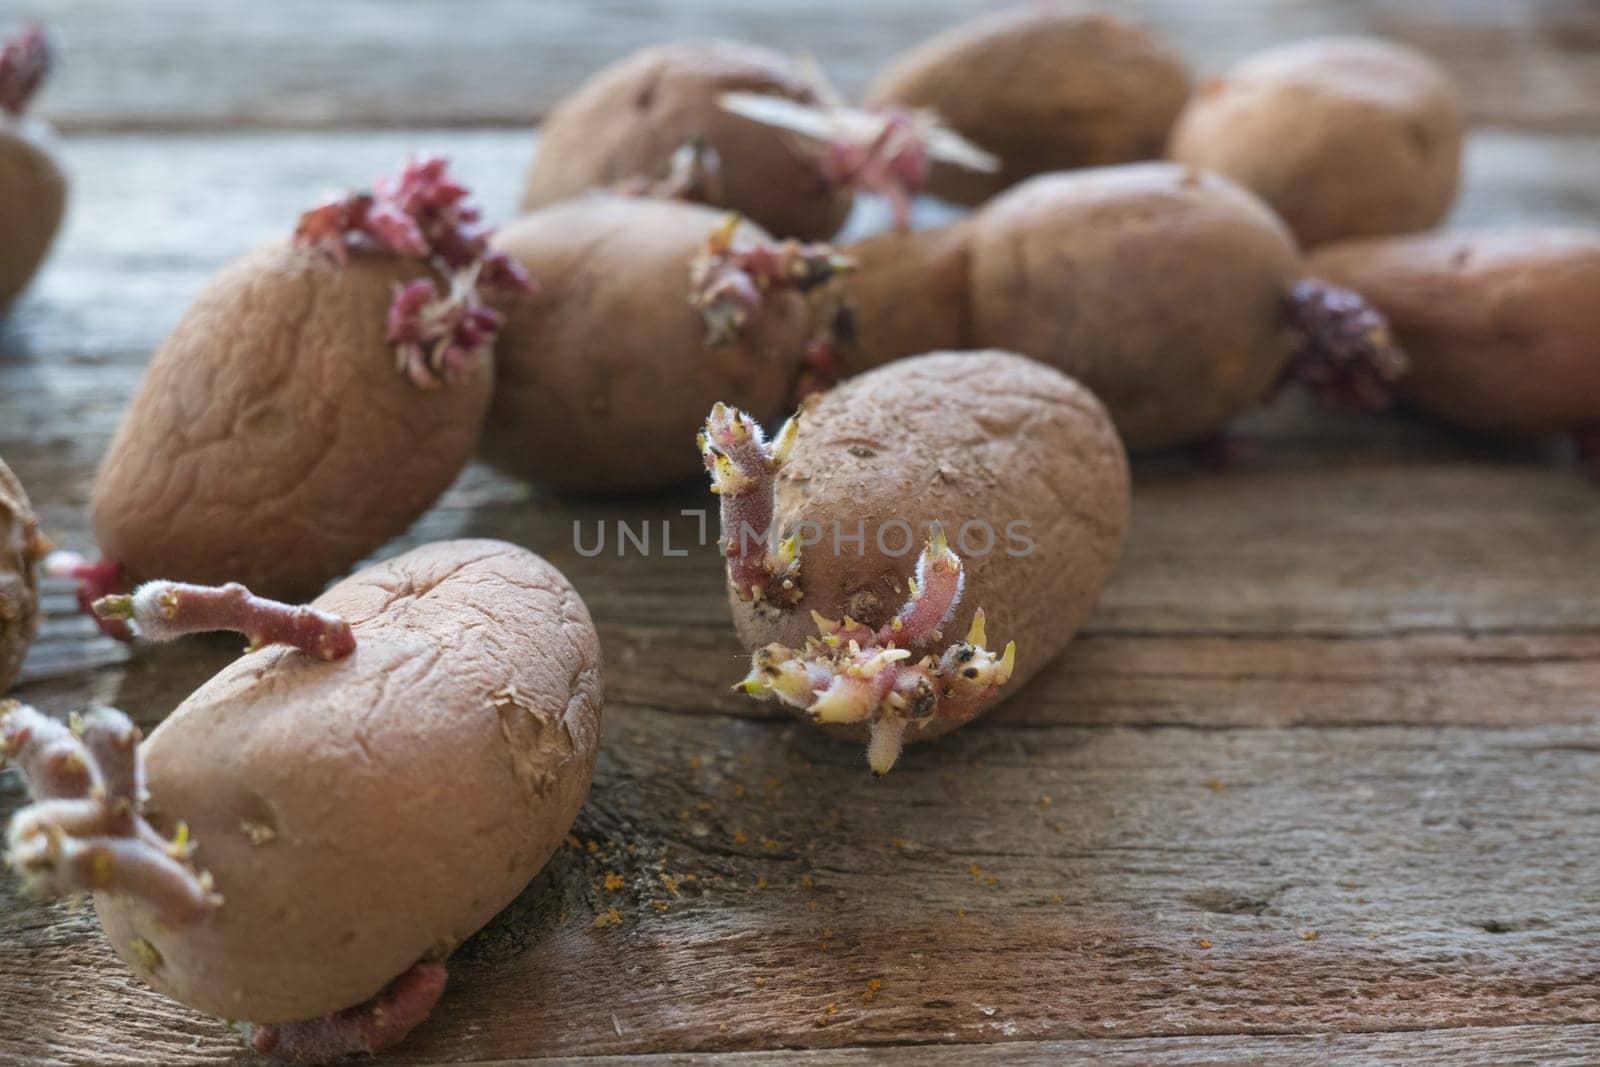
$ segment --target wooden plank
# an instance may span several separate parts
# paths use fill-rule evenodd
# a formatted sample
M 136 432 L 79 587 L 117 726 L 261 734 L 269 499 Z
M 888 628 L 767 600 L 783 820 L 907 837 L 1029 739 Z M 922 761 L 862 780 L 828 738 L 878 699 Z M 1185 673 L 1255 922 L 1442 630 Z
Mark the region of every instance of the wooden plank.
M 116 0 L 21 0 L 10 17 L 37 17 L 54 25 L 66 45 L 63 67 L 41 102 L 41 114 L 78 129 L 529 123 L 600 66 L 649 43 L 707 36 L 733 37 L 816 55 L 843 90 L 855 94 L 895 55 L 918 40 L 981 11 L 1010 5 L 992 0 L 903 0 L 865 5 L 848 0 L 816 0 L 802 5 L 753 3 L 749 0 L 614 0 L 581 4 L 542 0 L 479 0 L 467 18 L 448 0 L 350 0 L 333 6 L 313 0 L 149 0 L 134 7 Z M 1216 72 L 1242 56 L 1284 40 L 1330 33 L 1378 33 L 1434 53 L 1462 79 L 1476 121 L 1508 127 L 1600 131 L 1600 11 L 1583 0 L 1540 0 L 1512 5 L 1486 0 L 1306 2 L 1302 0 L 1230 0 L 1197 6 L 1183 0 L 1128 0 L 1117 8 L 1156 27 L 1201 72 Z
M 1600 635 L 1479 637 L 1436 635 L 1366 639 L 1132 636 L 1092 633 L 1077 640 L 1024 689 L 989 717 L 993 728 L 1068 724 L 1219 727 L 1265 725 L 1476 725 L 1494 727 L 1539 723 L 1600 724 Z M 607 681 L 611 698 L 686 713 L 781 718 L 786 712 L 727 691 L 741 673 L 738 639 L 725 629 L 680 629 L 670 634 L 656 627 L 604 626 L 601 637 L 615 667 Z
M 612 703 L 595 790 L 568 847 L 517 902 L 455 956 L 452 990 L 396 1062 L 551 1055 L 1133 1037 L 1586 1023 L 1600 1019 L 1599 812 L 1592 787 L 1600 768 L 1595 728 L 1144 729 L 1059 727 L 969 730 L 911 754 L 889 779 L 872 781 L 858 753 L 797 724 L 707 720 Z M 220 1024 L 196 1018 L 128 982 L 83 913 L 19 903 L 8 879 L 0 890 L 0 999 L 15 1024 L 0 1032 L 0 1058 L 198 1063 L 225 1059 L 231 1046 Z M 617 923 L 594 926 L 614 906 Z
M 1487 670 L 1541 692 L 1549 661 L 1572 660 L 1569 692 L 1578 700 L 1593 674 L 1600 575 L 1589 563 L 1600 555 L 1600 514 L 1593 487 L 1570 468 L 1510 464 L 1320 465 L 1311 457 L 1295 468 L 1145 477 L 1136 488 L 1133 532 L 1122 562 L 1086 632 L 1102 638 L 1165 638 L 1164 649 L 1195 637 L 1194 656 L 1206 659 L 1226 649 L 1231 669 L 1257 661 L 1264 677 L 1315 683 L 1321 671 L 1360 674 L 1364 646 L 1316 645 L 1314 638 L 1433 636 L 1450 640 L 1394 644 L 1373 661 L 1401 663 L 1419 692 L 1435 685 L 1441 659 L 1455 659 L 1464 682 L 1455 714 L 1483 722 L 1481 679 Z M 476 468 L 407 534 L 381 551 L 386 556 L 426 541 L 458 536 L 494 537 L 533 547 L 569 574 L 601 626 L 624 641 L 616 657 L 687 704 L 702 703 L 738 673 L 715 548 L 698 540 L 700 521 L 680 512 L 713 506 L 702 486 L 646 500 L 565 501 L 543 496 Z M 92 549 L 82 512 L 93 468 L 34 465 L 38 450 L 0 442 L 0 449 L 34 491 L 48 530 L 63 545 Z M 72 618 L 69 587 L 51 580 L 47 607 L 55 614 L 25 666 L 24 687 L 72 669 L 121 659 L 121 649 L 92 637 L 88 622 Z M 659 532 L 665 523 L 682 558 L 633 553 L 584 558 L 574 548 L 574 523 L 589 547 L 602 523 L 616 546 L 616 523 Z M 1136 640 L 1116 645 L 1112 657 L 1149 658 Z M 1380 706 L 1421 708 L 1428 698 L 1413 692 Z M 1538 649 L 1533 660 L 1512 653 Z M 705 522 L 715 537 L 715 512 Z
M 910 1064 L 945 1067 L 1002 1063 L 1016 1067 L 1055 1067 L 1062 1064 L 1136 1063 L 1160 1067 L 1226 1067 L 1245 1062 L 1262 1067 L 1313 1065 L 1320 1067 L 1363 1067 L 1376 1062 L 1419 1064 L 1494 1065 L 1538 1063 L 1547 1067 L 1588 1067 L 1600 1054 L 1600 1031 L 1592 1025 L 1551 1027 L 1479 1027 L 1400 1033 L 1224 1036 L 1115 1040 L 1047 1041 L 1007 1041 L 985 1046 L 868 1047 L 820 1051 L 791 1050 L 767 1052 L 499 1061 L 482 1067 L 535 1062 L 541 1067 L 612 1067 L 619 1064 L 641 1067 L 805 1067 L 823 1064 Z
M 722 602 L 717 560 L 683 509 L 710 505 L 702 486 L 628 501 L 548 497 L 474 466 L 389 554 L 421 541 L 460 535 L 501 536 L 545 552 L 572 576 L 600 622 L 609 666 L 606 746 L 580 836 L 508 911 L 462 950 L 445 1006 L 398 1058 L 491 1061 L 543 1055 L 718 1054 L 792 1046 L 876 1059 L 885 1045 L 932 1063 L 1120 1054 L 1136 1061 L 1287 1057 L 1543 1059 L 1568 1046 L 1588 1060 L 1600 1014 L 1599 813 L 1592 788 L 1600 767 L 1599 511 L 1593 489 L 1549 450 L 1473 440 L 1406 417 L 1334 418 L 1292 399 L 1243 422 L 1244 460 L 1220 474 L 1168 459 L 1138 465 L 1134 539 L 1087 635 L 989 721 L 910 755 L 888 780 L 872 782 L 857 751 L 723 693 L 742 659 Z M 0 442 L 61 542 L 88 548 L 84 512 L 92 471 L 151 348 L 214 268 L 285 224 L 322 189 L 366 180 L 414 146 L 449 150 L 491 205 L 509 206 L 530 139 L 519 130 L 72 138 L 64 146 L 80 184 L 72 223 L 50 272 L 0 332 Z M 219 1062 L 237 1056 L 224 1028 L 138 987 L 80 911 L 27 904 L 0 878 L 0 1062 Z M 18 694 L 60 713 L 94 702 L 118 703 L 150 725 L 238 651 L 230 639 L 127 653 L 74 616 L 65 584 L 46 583 L 47 622 Z M 1462 219 L 1573 218 L 1594 205 L 1592 137 L 1548 139 L 1500 133 L 1477 139 Z M 572 523 L 667 521 L 689 557 L 585 557 L 574 548 Z M 1441 1035 L 1293 1040 L 1284 1033 L 1453 1028 Z M 21 801 L 15 778 L 0 777 L 0 819 Z M 614 906 L 621 922 L 593 927 Z

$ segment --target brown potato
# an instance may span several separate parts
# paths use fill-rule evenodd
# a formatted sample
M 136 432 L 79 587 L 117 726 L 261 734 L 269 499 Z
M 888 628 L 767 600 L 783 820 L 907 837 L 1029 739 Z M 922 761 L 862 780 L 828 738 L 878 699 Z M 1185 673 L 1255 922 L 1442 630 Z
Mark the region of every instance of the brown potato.
M 52 156 L 48 131 L 38 122 L 10 120 L 0 113 L 0 311 L 10 304 L 27 285 L 45 258 L 65 212 L 66 178 Z
M 553 109 L 541 126 L 539 146 L 527 180 L 522 206 L 526 212 L 598 187 L 609 188 L 634 179 L 665 178 L 676 150 L 697 138 L 709 145 L 720 160 L 720 193 L 713 205 L 740 212 L 774 235 L 811 240 L 829 238 L 840 229 L 853 201 L 849 190 L 832 188 L 824 179 L 816 161 L 790 134 L 724 111 L 718 97 L 731 90 L 768 94 L 811 105 L 821 102 L 813 77 L 782 53 L 732 41 L 696 41 L 645 48 L 598 73 Z
M 1402 233 L 1429 228 L 1445 217 L 1455 197 L 1465 121 L 1459 90 L 1447 73 L 1428 57 L 1392 42 L 1363 38 L 1331 38 L 1303 42 L 1269 50 L 1244 61 L 1227 75 L 1205 83 L 1177 122 L 1169 151 L 1177 162 L 1222 173 L 1258 194 L 1283 217 L 1302 245 L 1307 247 L 1345 238 Z
M 494 465 L 537 483 L 574 491 L 655 488 L 690 478 L 699 467 L 685 445 L 714 401 L 729 398 L 765 420 L 781 414 L 802 363 L 812 316 L 803 295 L 779 288 L 766 292 L 761 309 L 729 344 L 709 344 L 707 323 L 689 302 L 692 260 L 725 216 L 717 210 L 683 202 L 597 195 L 547 207 L 503 228 L 492 242 L 541 280 L 541 291 L 510 313 L 497 345 L 498 381 L 485 429 L 484 454 Z M 740 232 L 760 241 L 767 236 L 746 223 Z
M 789 445 L 778 445 L 772 538 L 799 538 L 797 599 L 785 598 L 778 589 L 756 601 L 730 585 L 730 600 L 739 637 L 752 650 L 775 643 L 797 650 L 819 632 L 813 614 L 875 628 L 896 627 L 931 524 L 941 524 L 965 574 L 953 614 L 924 642 L 901 640 L 917 655 L 939 655 L 957 644 L 982 609 L 994 649 L 1015 641 L 1015 669 L 1003 672 L 999 685 L 955 714 L 880 707 L 869 720 L 829 726 L 836 733 L 858 739 L 898 716 L 908 743 L 940 736 L 1009 696 L 1060 652 L 1090 613 L 1121 552 L 1128 525 L 1129 489 L 1126 455 L 1104 408 L 1089 392 L 1059 372 L 1020 355 L 993 351 L 931 354 L 900 361 L 854 378 L 807 401 Z M 749 487 L 723 484 L 724 534 L 730 536 Z M 874 752 L 873 770 L 887 770 Z M 761 653 L 752 677 L 760 680 Z
M 434 389 L 421 389 L 400 371 L 384 330 L 395 285 L 430 274 L 419 261 L 356 250 L 344 267 L 316 251 L 275 242 L 226 268 L 207 286 L 156 353 L 99 470 L 90 507 L 101 550 L 135 581 L 158 577 L 205 583 L 240 581 L 265 596 L 302 601 L 413 522 L 453 480 L 475 448 L 492 390 L 493 370 L 484 359 L 459 379 Z
M 1472 233 L 1448 233 L 1346 242 L 1320 250 L 1308 261 L 1308 273 L 1358 291 L 1385 314 L 1411 358 L 1412 372 L 1398 383 L 1399 395 L 1439 418 L 1476 430 L 1513 436 L 1563 433 L 1600 423 L 1600 233 L 1573 229 L 1510 229 Z
M 0 692 L 7 691 L 16 680 L 27 651 L 36 635 L 39 622 L 39 608 L 37 568 L 48 546 L 39 529 L 39 521 L 19 480 L 4 462 L 0 460 Z
M 1227 180 L 1162 162 L 1038 176 L 1003 194 L 955 228 L 870 240 L 843 249 L 861 263 L 847 284 L 855 310 L 858 342 L 848 350 L 847 366 L 856 370 L 909 354 L 930 337 L 964 347 L 993 347 L 1027 354 L 1062 370 L 1092 390 L 1110 411 L 1127 446 L 1134 451 L 1156 450 L 1203 439 L 1268 396 L 1288 362 L 1296 339 L 1285 311 L 1299 268 L 1297 251 L 1287 230 L 1265 205 Z M 965 308 L 955 281 L 966 270 Z
M 420 959 L 443 957 L 517 896 L 563 841 L 589 786 L 599 736 L 601 685 L 598 639 L 580 597 L 554 567 L 523 549 L 490 540 L 432 544 L 355 574 L 328 591 L 314 605 L 352 623 L 357 649 L 347 658 L 325 663 L 280 645 L 248 653 L 192 694 L 144 743 L 151 822 L 165 834 L 185 819 L 199 847 L 194 862 L 211 873 L 223 901 L 202 922 L 168 927 L 139 899 L 99 892 L 95 907 L 118 954 L 152 987 L 200 1011 L 263 1024 L 311 1019 L 364 1002 Z
M 865 98 L 871 106 L 894 105 L 935 110 L 950 127 L 1002 159 L 1001 171 L 989 175 L 942 164 L 935 167 L 925 191 L 952 201 L 974 205 L 1028 177 L 1050 171 L 1161 157 L 1170 128 L 1189 94 L 1189 77 L 1181 58 L 1142 27 L 1107 14 L 1042 10 L 1036 7 L 991 14 L 950 29 L 903 56 L 872 85 Z

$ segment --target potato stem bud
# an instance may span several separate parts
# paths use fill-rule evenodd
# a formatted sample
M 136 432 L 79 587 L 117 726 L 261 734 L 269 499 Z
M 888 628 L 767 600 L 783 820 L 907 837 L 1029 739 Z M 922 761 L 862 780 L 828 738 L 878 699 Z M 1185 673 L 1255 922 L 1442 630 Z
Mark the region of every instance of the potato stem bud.
M 350 1054 L 374 1053 L 397 1044 L 429 1015 L 444 990 L 447 974 L 443 963 L 423 962 L 413 966 L 367 1003 L 318 1019 L 270 1025 L 241 1024 L 239 1031 L 254 1051 L 284 1062 L 323 1062 Z
M 420 278 L 396 288 L 387 319 L 387 339 L 395 346 L 396 364 L 421 389 L 435 389 L 470 372 L 487 361 L 504 317 L 482 303 L 478 286 L 479 264 L 454 273 L 447 291 L 442 293 L 432 279 Z
M 164 839 L 143 817 L 143 770 L 138 747 L 140 732 L 121 711 L 96 707 L 70 728 L 26 705 L 9 700 L 0 705 L 0 758 L 14 761 L 35 801 L 14 813 L 7 835 L 7 861 L 21 875 L 26 891 L 41 896 L 70 896 L 96 891 L 139 898 L 153 908 L 160 922 L 173 927 L 202 921 L 222 902 L 209 877 L 190 862 L 194 847 L 182 826 L 175 840 Z
M 783 288 L 806 293 L 853 269 L 855 262 L 823 243 L 803 244 L 793 240 L 778 242 L 756 239 L 740 232 L 741 217 L 730 213 L 710 234 L 690 265 L 690 305 L 700 312 L 707 328 L 707 344 L 714 347 L 734 342 L 762 310 L 767 293 Z
M 912 197 L 928 181 L 932 161 L 925 135 L 911 112 L 898 108 L 887 108 L 875 113 L 866 113 L 876 120 L 877 130 L 863 135 L 863 131 L 842 131 L 824 146 L 819 163 L 824 179 L 836 188 L 852 188 L 875 192 L 889 201 L 895 230 L 910 230 Z
M 141 585 L 133 594 L 108 596 L 92 604 L 97 617 L 132 621 L 137 625 L 140 638 L 162 643 L 192 633 L 226 630 L 239 632 L 250 638 L 251 648 L 277 643 L 288 644 L 325 661 L 339 659 L 354 651 L 355 640 L 349 624 L 339 617 L 307 606 L 295 606 L 255 596 L 240 583 L 206 586 L 158 580 Z
M 940 654 L 915 658 L 911 647 L 943 639 L 939 629 L 959 605 L 963 590 L 962 565 L 937 528 L 919 559 L 917 577 L 905 606 L 877 632 L 847 617 L 837 621 L 813 614 L 819 633 L 798 651 L 775 643 L 753 653 L 750 673 L 735 688 L 750 695 L 802 709 L 818 723 L 865 723 L 869 732 L 868 759 L 874 775 L 882 776 L 895 764 L 909 729 L 924 729 L 936 719 L 963 721 L 971 718 L 986 699 L 1008 682 L 1015 668 L 1015 642 L 1010 642 L 999 656 L 986 647 L 986 618 L 980 608 L 964 640 L 951 643 Z
M 0 108 L 13 118 L 19 118 L 27 108 L 34 94 L 48 75 L 53 61 L 53 53 L 48 39 L 39 25 L 31 23 L 0 45 Z
M 889 107 L 854 109 L 827 92 L 817 107 L 779 97 L 747 92 L 723 93 L 718 102 L 727 111 L 784 131 L 815 146 L 818 170 L 823 179 L 835 189 L 860 189 L 883 195 L 890 203 L 896 229 L 909 230 L 911 197 L 926 184 L 935 161 L 991 174 L 1000 170 L 1001 160 L 948 128 L 934 111 Z
M 727 562 L 728 581 L 741 599 L 785 606 L 801 600 L 798 582 L 800 564 L 797 540 L 774 546 L 769 543 L 775 508 L 775 479 L 793 443 L 798 427 L 799 414 L 787 421 L 770 446 L 760 427 L 748 414 L 720 402 L 713 407 L 697 443 L 712 480 L 712 491 L 720 497 L 722 532 L 721 547 Z
M 482 304 L 484 293 L 531 294 L 537 288 L 527 271 L 514 259 L 489 247 L 491 232 L 467 188 L 448 175 L 448 159 L 432 156 L 408 159 L 399 174 L 377 180 L 370 191 L 351 192 L 325 202 L 301 215 L 292 238 L 293 245 L 315 249 L 339 264 L 347 263 L 350 248 L 371 248 L 426 262 L 436 275 L 448 279 L 448 291 L 441 294 L 433 277 L 420 277 L 397 289 L 387 316 L 388 341 L 395 346 L 397 367 L 421 388 L 434 389 L 486 359 L 504 318 Z
M 1365 410 L 1383 410 L 1393 403 L 1392 385 L 1410 372 L 1410 360 L 1394 340 L 1386 318 L 1359 294 L 1310 277 L 1296 282 L 1288 297 L 1288 315 L 1295 334 L 1294 348 L 1282 381 L 1296 381 L 1314 390 L 1328 403 Z

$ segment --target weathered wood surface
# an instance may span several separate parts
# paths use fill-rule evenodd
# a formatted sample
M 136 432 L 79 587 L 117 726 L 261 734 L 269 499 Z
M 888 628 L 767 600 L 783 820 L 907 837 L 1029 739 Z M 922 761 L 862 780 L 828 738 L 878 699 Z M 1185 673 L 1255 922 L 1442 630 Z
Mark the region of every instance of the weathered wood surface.
M 611 1057 L 538 1061 L 542 1067 L 558 1063 L 596 1067 L 669 1067 L 694 1063 L 717 1067 L 811 1067 L 818 1064 L 911 1064 L 944 1067 L 1003 1063 L 1017 1067 L 1052 1067 L 1066 1063 L 1127 1063 L 1167 1067 L 1226 1067 L 1243 1062 L 1262 1067 L 1313 1065 L 1317 1067 L 1363 1067 L 1374 1062 L 1473 1065 L 1541 1064 L 1545 1067 L 1587 1067 L 1600 1053 L 1600 1033 L 1587 1026 L 1563 1027 L 1506 1027 L 1382 1034 L 1286 1035 L 1274 1038 L 1217 1037 L 1083 1041 L 1015 1042 L 978 1047 L 922 1046 L 907 1048 L 857 1048 L 825 1052 L 728 1053 L 706 1058 L 677 1056 Z
M 77 129 L 529 123 L 600 66 L 651 42 L 711 36 L 733 37 L 817 56 L 843 91 L 858 92 L 893 55 L 952 22 L 1020 0 L 807 0 L 803 3 L 753 3 L 748 0 L 479 0 L 467 6 L 452 0 L 346 0 L 335 5 L 315 0 L 140 0 L 14 0 L 0 10 L 1 22 L 33 16 L 56 26 L 77 77 L 60 79 L 42 100 L 43 113 Z M 1122 0 L 1114 9 L 1149 22 L 1176 46 L 1198 73 L 1215 73 L 1243 55 L 1285 40 L 1320 34 L 1358 32 L 1386 35 L 1430 51 L 1464 80 L 1473 117 L 1481 122 L 1519 128 L 1600 132 L 1600 8 L 1586 0 L 1256 0 Z
M 1406 417 L 1337 418 L 1292 399 L 1244 423 L 1245 461 L 1220 475 L 1173 460 L 1139 465 L 1134 540 L 1088 634 L 987 723 L 910 755 L 888 780 L 871 781 L 857 752 L 725 693 L 741 662 L 694 510 L 711 502 L 699 485 L 641 501 L 555 500 L 474 467 L 399 545 L 460 534 L 503 536 L 546 552 L 573 576 L 601 624 L 609 666 L 606 747 L 578 838 L 521 899 L 459 954 L 445 1005 L 397 1059 L 495 1060 L 537 1056 L 1008 1043 L 992 1054 L 1039 1060 L 1110 1055 L 1177 1063 L 1253 1057 L 1583 1058 L 1600 1017 L 1600 665 L 1600 498 L 1557 451 L 1472 440 Z M 80 185 L 69 233 L 50 271 L 0 335 L 0 443 L 62 543 L 88 548 L 82 515 L 93 468 L 148 353 L 211 269 L 282 227 L 307 196 L 373 175 L 412 146 L 448 150 L 491 205 L 508 203 L 529 139 L 514 131 L 163 137 L 86 137 L 64 146 Z M 27 1061 L 216 1062 L 238 1054 L 226 1030 L 138 987 L 100 940 L 89 914 L 19 902 L 0 882 L 0 1057 Z M 128 654 L 72 615 L 67 588 L 50 584 L 48 621 L 18 694 L 61 713 L 90 701 L 116 702 L 151 724 L 236 651 L 227 640 Z M 1463 222 L 1503 221 L 1595 195 L 1573 144 L 1495 133 L 1476 142 Z M 591 545 L 596 522 L 668 523 L 686 558 L 579 554 L 573 522 Z M 1495 1025 L 1491 1044 L 1442 1028 Z M 1428 1039 L 1349 1033 L 1436 1030 Z M 1519 170 L 1528 153 L 1545 153 L 1536 175 Z M 5 778 L 0 813 L 21 800 Z
M 392 1060 L 509 1062 L 548 1057 L 622 1057 L 598 1062 L 748 1064 L 1134 1061 L 1156 1063 L 1595 1062 L 1600 1051 L 1600 497 L 1559 447 L 1485 442 L 1403 416 L 1336 418 L 1292 397 L 1240 425 L 1246 458 L 1220 474 L 1171 459 L 1138 465 L 1134 532 L 1124 563 L 1083 639 L 985 723 L 910 754 L 887 780 L 870 780 L 860 754 L 725 691 L 742 670 L 713 555 L 690 514 L 713 503 L 700 485 L 641 500 L 554 499 L 475 467 L 388 553 L 461 534 L 505 537 L 544 552 L 572 576 L 600 624 L 608 663 L 606 743 L 577 842 L 457 957 L 444 1005 Z M 45 109 L 82 127 L 522 122 L 595 63 L 648 39 L 727 31 L 819 51 L 852 88 L 891 50 L 974 3 L 809 6 L 490 3 L 441 43 L 443 2 L 260 5 L 62 0 L 34 12 L 61 25 L 72 62 L 96 77 L 56 83 Z M 71 136 L 62 146 L 76 185 L 69 227 L 48 271 L 0 330 L 0 453 L 17 469 L 59 542 L 88 549 L 84 508 L 95 464 L 152 348 L 213 269 L 278 231 L 323 191 L 369 180 L 411 150 L 445 150 L 496 216 L 509 210 L 533 144 L 523 129 Z M 1164 22 L 1201 66 L 1301 32 L 1374 27 L 1432 46 L 1468 78 L 1477 114 L 1509 127 L 1474 138 L 1457 224 L 1600 220 L 1600 32 L 1592 5 L 1293 3 L 1190 5 L 1156 0 L 1130 6 Z M 138 986 L 81 910 L 25 902 L 0 878 L 0 1062 L 209 1063 L 240 1058 L 226 1029 Z M 52 581 L 46 623 L 17 695 L 61 714 L 90 702 L 116 702 L 150 726 L 237 651 L 228 640 L 130 652 L 95 635 Z M 679 558 L 580 554 L 572 532 L 602 522 L 669 523 Z M 22 800 L 11 775 L 0 777 L 0 818 Z M 375 47 L 373 65 L 352 71 L 349 42 Z M 403 69 L 427 95 L 390 79 Z

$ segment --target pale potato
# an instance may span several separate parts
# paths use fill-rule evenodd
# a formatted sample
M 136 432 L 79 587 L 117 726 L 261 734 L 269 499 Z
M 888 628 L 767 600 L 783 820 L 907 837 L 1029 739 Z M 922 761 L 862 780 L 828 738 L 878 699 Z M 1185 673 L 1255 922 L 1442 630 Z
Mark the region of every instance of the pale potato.
M 589 787 L 600 729 L 601 665 L 598 638 L 579 595 L 552 565 L 521 548 L 491 540 L 435 543 L 361 571 L 320 596 L 314 606 L 347 619 L 356 635 L 355 653 L 329 663 L 277 644 L 244 655 L 186 699 L 143 744 L 151 823 L 169 836 L 182 819 L 199 845 L 193 862 L 211 874 L 222 900 L 208 918 L 186 926 L 166 927 L 143 899 L 98 892 L 95 907 L 117 953 L 152 987 L 202 1012 L 261 1024 L 313 1019 L 362 1003 L 419 960 L 442 958 L 514 899 L 560 846 Z
M 386 318 L 396 285 L 429 274 L 422 262 L 359 250 L 342 266 L 316 251 L 273 242 L 224 269 L 199 295 L 153 358 L 98 471 L 91 503 L 94 530 L 104 556 L 121 564 L 131 581 L 160 578 L 215 584 L 238 580 L 264 596 L 303 601 L 412 523 L 452 481 L 475 450 L 493 387 L 493 367 L 484 359 L 462 377 L 434 389 L 421 389 L 397 369 L 395 351 L 386 338 Z
M 1125 453 L 1105 409 L 1086 389 L 1051 367 L 1012 353 L 990 351 L 925 354 L 864 373 L 806 402 L 792 451 L 777 473 L 775 528 L 780 539 L 799 533 L 808 539 L 800 554 L 800 602 L 779 610 L 729 594 L 738 635 L 751 650 L 776 642 L 796 649 L 817 632 L 811 612 L 880 628 L 903 606 L 930 523 L 941 523 L 966 572 L 964 597 L 941 631 L 945 645 L 962 637 L 981 608 L 993 648 L 1016 641 L 1016 672 L 979 708 L 979 713 L 1009 697 L 1061 651 L 1090 614 L 1120 555 L 1129 523 L 1129 477 Z M 961 725 L 959 720 L 932 717 L 911 724 L 906 742 L 928 740 Z M 830 726 L 842 736 L 866 740 L 865 725 Z M 860 529 L 864 542 L 849 540 Z

